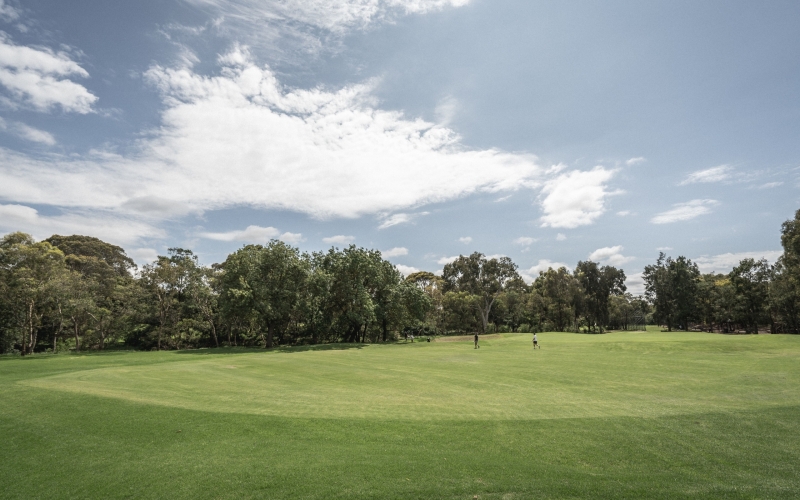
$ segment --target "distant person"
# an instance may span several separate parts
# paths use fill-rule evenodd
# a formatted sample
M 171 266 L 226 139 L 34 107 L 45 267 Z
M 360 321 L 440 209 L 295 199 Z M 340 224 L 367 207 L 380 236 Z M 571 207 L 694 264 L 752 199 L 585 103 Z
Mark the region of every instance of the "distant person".
M 414 336 L 412 333 L 410 336 L 410 340 L 413 344 L 414 340 Z
M 532 341 L 533 343 L 533 348 L 535 349 L 538 347 L 540 350 L 540 345 L 539 347 L 538 342 L 537 334 L 535 333 L 534 332 Z
M 478 333 L 475 333 L 474 338 L 474 348 L 477 349 L 480 347 L 479 344 L 479 337 Z

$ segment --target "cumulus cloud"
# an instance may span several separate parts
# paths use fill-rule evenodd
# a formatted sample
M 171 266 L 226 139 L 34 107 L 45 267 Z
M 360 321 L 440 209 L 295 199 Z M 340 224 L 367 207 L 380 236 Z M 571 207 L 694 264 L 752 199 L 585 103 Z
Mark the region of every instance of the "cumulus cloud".
M 387 258 L 392 257 L 403 256 L 408 255 L 409 252 L 407 248 L 403 247 L 396 247 L 389 250 L 383 251 L 381 252 L 383 257 Z
M 719 182 L 730 178 L 733 168 L 727 165 L 721 165 L 719 166 L 697 171 L 690 174 L 679 184 L 684 185 L 696 183 L 706 183 Z
M 468 236 L 466 237 L 460 237 L 458 241 L 464 244 L 468 244 L 472 242 L 473 240 L 473 238 Z
M 445 265 L 453 262 L 460 256 L 446 256 L 437 260 L 438 265 Z
M 759 260 L 763 258 L 772 263 L 773 263 L 781 256 L 783 252 L 779 250 L 768 250 L 764 251 L 741 252 L 735 253 L 727 253 L 710 256 L 704 255 L 695 259 L 694 260 L 701 272 L 706 273 L 728 273 L 744 259 L 749 258 Z
M 373 108 L 370 84 L 348 86 L 337 91 L 285 89 L 269 68 L 252 65 L 243 54 L 238 65 L 226 67 L 219 76 L 205 77 L 186 69 L 151 68 L 146 78 L 163 93 L 166 105 L 161 128 L 139 143 L 139 151 L 126 156 L 98 151 L 80 158 L 51 156 L 45 162 L 0 148 L 0 162 L 8 167 L 0 171 L 0 197 L 20 202 L 126 210 L 134 213 L 160 206 L 169 214 L 222 208 L 237 205 L 302 212 L 319 218 L 356 217 L 366 214 L 391 213 L 400 209 L 449 200 L 477 192 L 511 191 L 539 186 L 542 173 L 533 156 L 465 148 L 453 131 L 420 120 L 408 119 L 398 112 Z M 396 213 L 383 221 L 381 228 L 401 223 L 421 214 Z
M 635 295 L 643 295 L 645 291 L 644 281 L 641 272 L 637 273 L 626 275 L 625 285 L 628 293 Z
M 718 205 L 718 201 L 711 199 L 697 199 L 684 203 L 675 204 L 674 208 L 658 214 L 651 219 L 651 222 L 655 224 L 663 224 L 684 221 L 693 219 L 701 215 L 711 213 L 711 207 Z
M 30 233 L 38 239 L 43 239 L 55 234 L 90 234 L 115 244 L 122 245 L 133 243 L 143 238 L 161 238 L 165 236 L 164 231 L 144 222 L 135 220 L 112 213 L 103 213 L 67 212 L 57 215 L 44 215 L 34 208 L 18 204 L 0 204 L 0 230 L 11 231 L 21 231 Z
M 287 243 L 294 244 L 298 243 L 303 240 L 302 234 L 287 232 L 282 233 L 277 229 L 273 227 L 263 227 L 255 225 L 251 225 L 243 230 L 236 230 L 224 232 L 201 232 L 200 236 L 207 239 L 230 242 L 235 241 L 249 243 L 266 243 L 272 239 L 279 239 Z
M 408 266 L 400 264 L 396 264 L 395 266 L 398 270 L 399 272 L 405 276 L 409 276 L 409 275 L 420 271 L 421 270 L 417 268 L 412 266 Z
M 334 235 L 336 236 L 326 237 L 322 238 L 322 241 L 329 244 L 333 244 L 348 245 L 356 240 L 354 236 L 340 235 Z
M 51 146 L 56 144 L 55 138 L 48 132 L 32 127 L 20 122 L 8 122 L 1 118 L 0 119 L 0 130 L 6 131 L 26 140 Z
M 98 99 L 83 86 L 69 79 L 71 77 L 88 77 L 89 73 L 74 61 L 64 52 L 55 52 L 46 48 L 38 48 L 16 45 L 4 34 L 0 31 L 0 84 L 9 92 L 16 103 L 44 112 L 59 107 L 64 111 L 84 114 L 92 112 L 92 106 Z
M 523 280 L 530 284 L 538 277 L 540 272 L 544 272 L 551 268 L 556 269 L 563 267 L 570 269 L 568 265 L 564 263 L 552 261 L 547 259 L 540 259 L 537 264 L 527 269 L 518 271 Z
M 589 255 L 589 260 L 603 264 L 618 267 L 635 259 L 635 257 L 625 256 L 621 253 L 624 247 L 618 244 L 617 246 L 600 248 L 596 250 Z
M 571 171 L 546 182 L 542 190 L 543 199 L 541 205 L 545 215 L 541 218 L 542 226 L 572 228 L 591 224 L 601 215 L 605 212 L 605 201 L 608 196 L 616 193 L 610 193 L 607 188 L 607 183 L 617 172 L 599 166 L 589 171 Z

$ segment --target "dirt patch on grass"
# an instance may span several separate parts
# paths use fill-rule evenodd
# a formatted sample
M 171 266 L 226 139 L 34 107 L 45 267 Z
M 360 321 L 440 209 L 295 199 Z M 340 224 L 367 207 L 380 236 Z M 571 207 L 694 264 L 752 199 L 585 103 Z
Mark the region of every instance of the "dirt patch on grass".
M 436 342 L 455 342 L 474 341 L 474 334 L 472 335 L 456 336 L 452 336 L 440 337 L 436 338 Z M 489 340 L 502 338 L 500 334 L 490 334 L 488 335 L 479 335 L 480 340 Z

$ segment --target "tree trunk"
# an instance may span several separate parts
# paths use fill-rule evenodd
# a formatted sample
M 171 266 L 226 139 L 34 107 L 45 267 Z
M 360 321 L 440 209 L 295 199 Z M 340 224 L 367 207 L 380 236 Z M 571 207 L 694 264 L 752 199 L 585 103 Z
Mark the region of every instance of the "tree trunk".
M 80 348 L 79 329 L 79 325 L 75 318 L 73 317 L 74 330 L 74 334 L 76 342 L 76 352 L 80 352 Z
M 272 322 L 271 321 L 268 325 L 267 343 L 266 348 L 270 349 L 273 347 L 273 343 L 274 327 Z
M 213 319 L 210 322 L 213 337 L 217 348 L 219 347 L 219 343 L 215 326 Z
M 387 339 L 387 322 L 386 318 L 383 318 L 382 323 L 382 342 L 386 343 Z

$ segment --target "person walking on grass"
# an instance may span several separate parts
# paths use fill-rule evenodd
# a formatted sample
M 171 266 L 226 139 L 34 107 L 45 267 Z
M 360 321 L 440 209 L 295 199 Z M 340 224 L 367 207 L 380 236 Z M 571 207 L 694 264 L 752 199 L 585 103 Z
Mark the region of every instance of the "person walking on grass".
M 475 333 L 474 338 L 474 348 L 477 349 L 480 347 L 479 344 L 479 337 L 478 333 Z
M 533 341 L 533 349 L 535 349 L 538 347 L 540 350 L 540 346 L 538 346 L 538 340 L 537 335 L 538 334 L 534 333 L 532 343 Z

